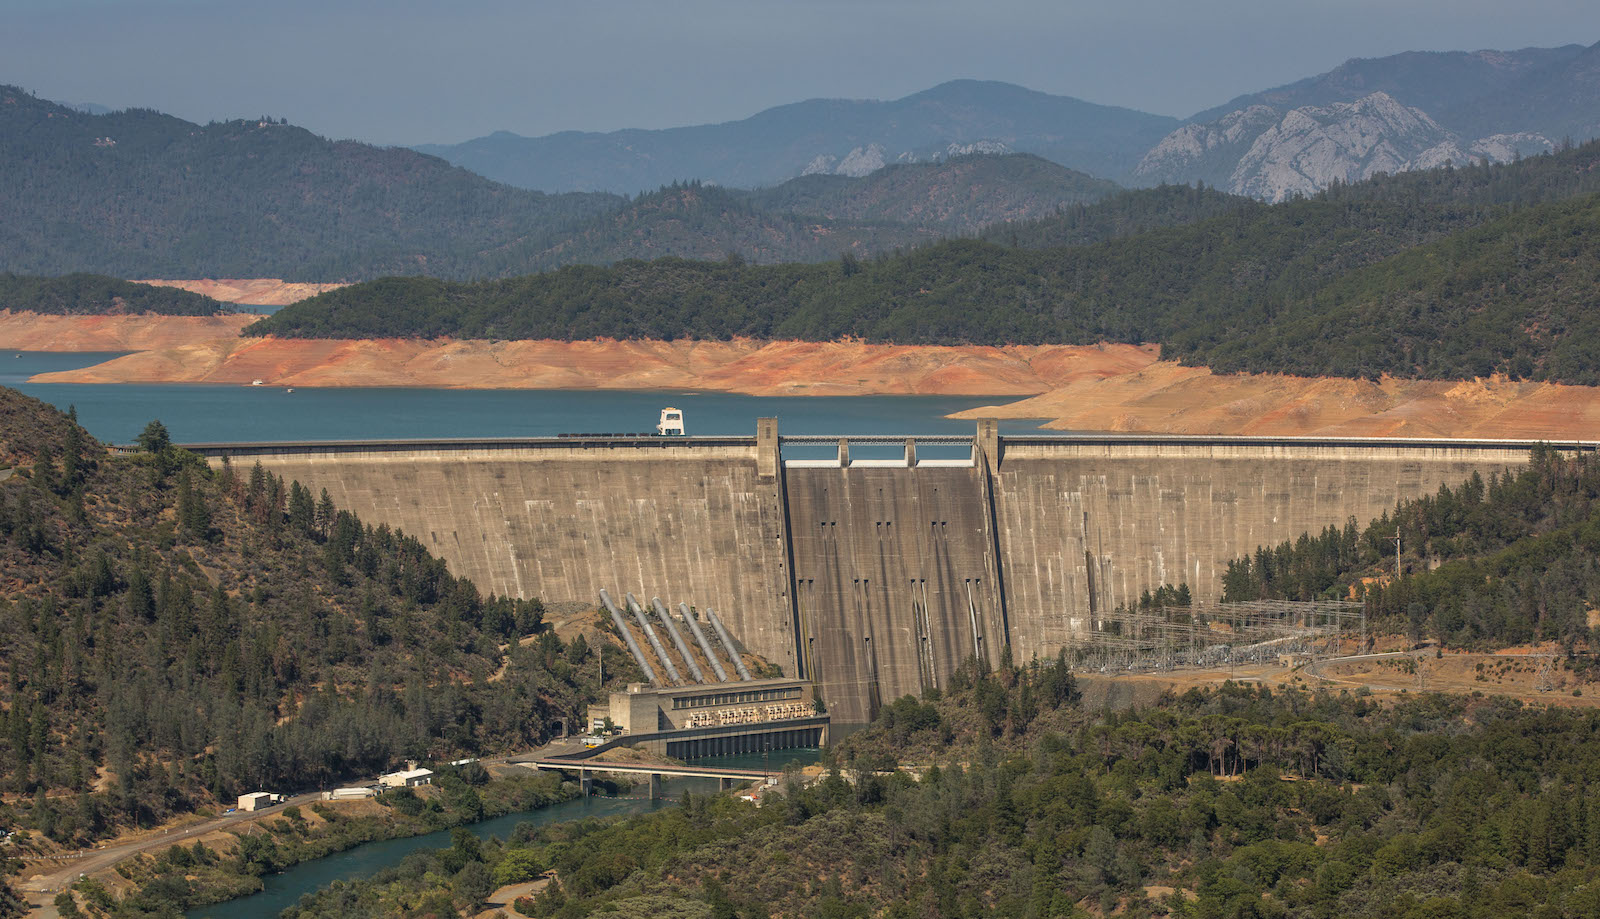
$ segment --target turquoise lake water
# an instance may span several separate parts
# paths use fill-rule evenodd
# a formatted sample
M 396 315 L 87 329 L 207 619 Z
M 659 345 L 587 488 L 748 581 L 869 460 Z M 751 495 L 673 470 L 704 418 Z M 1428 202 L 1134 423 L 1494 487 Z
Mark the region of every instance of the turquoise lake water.
M 754 435 L 757 417 L 776 416 L 783 434 L 972 434 L 976 423 L 945 418 L 949 413 L 1015 400 L 1011 397 L 883 396 L 827 397 L 762 397 L 720 393 L 660 391 L 567 391 L 447 390 L 420 388 L 295 388 L 186 384 L 27 384 L 32 374 L 90 366 L 115 355 L 0 352 L 0 385 L 11 386 L 64 409 L 73 404 L 84 427 L 103 442 L 130 443 L 153 418 L 162 421 L 176 442 L 503 437 L 549 436 L 564 433 L 652 432 L 662 406 L 682 408 L 690 435 Z M 1029 421 L 1002 422 L 1002 433 L 1038 432 Z

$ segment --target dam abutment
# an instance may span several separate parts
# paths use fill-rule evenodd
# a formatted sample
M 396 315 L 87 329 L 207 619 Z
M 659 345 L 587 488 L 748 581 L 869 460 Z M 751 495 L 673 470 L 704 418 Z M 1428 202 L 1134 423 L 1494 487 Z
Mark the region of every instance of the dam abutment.
M 1017 662 L 1049 657 L 1086 637 L 1095 619 L 1165 584 L 1186 583 L 1199 603 L 1218 599 L 1227 562 L 1256 549 L 1354 519 L 1363 526 L 1403 500 L 1526 464 L 1532 444 L 1522 442 L 1105 435 L 1007 437 L 985 420 L 972 437 L 785 437 L 774 419 L 760 419 L 755 437 L 585 437 L 504 440 L 191 445 L 212 459 L 254 464 L 331 496 L 339 506 L 412 535 L 488 593 L 592 603 L 598 589 L 715 609 L 738 641 L 791 676 L 810 680 L 837 723 L 866 721 L 887 701 L 943 685 L 973 656 L 995 665 L 1007 646 Z M 838 453 L 829 458 L 788 458 L 785 447 L 801 447 Z M 899 458 L 877 459 L 885 446 L 903 450 Z

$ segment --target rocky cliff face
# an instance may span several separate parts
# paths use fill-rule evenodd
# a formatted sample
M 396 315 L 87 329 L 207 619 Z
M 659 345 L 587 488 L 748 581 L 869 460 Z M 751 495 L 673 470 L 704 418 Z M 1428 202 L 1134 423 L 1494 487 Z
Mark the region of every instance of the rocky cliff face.
M 905 150 L 891 154 L 884 145 L 876 142 L 853 147 L 841 157 L 819 152 L 801 171 L 800 176 L 820 175 L 837 175 L 859 178 L 872 174 L 891 163 L 902 164 L 938 163 L 959 157 L 975 155 L 1002 155 L 1014 152 L 1002 141 L 982 140 L 969 143 L 949 143 L 941 149 Z
M 1163 183 L 1186 184 L 1199 180 L 1218 187 L 1228 187 L 1238 163 L 1250 150 L 1257 137 L 1280 121 L 1282 113 L 1266 105 L 1254 105 L 1247 108 L 1229 113 L 1211 123 L 1186 125 L 1170 134 L 1142 158 L 1134 172 L 1134 179 L 1142 183 L 1155 184 Z
M 1552 149 L 1551 141 L 1537 133 L 1496 134 L 1470 141 L 1448 130 L 1420 109 L 1406 106 L 1387 93 L 1378 91 L 1356 100 L 1282 110 L 1259 104 L 1231 112 L 1210 123 L 1187 125 L 1169 135 L 1143 158 L 1133 174 L 1144 183 L 1207 181 L 1234 193 L 1275 201 L 1316 192 L 1336 182 L 1356 182 L 1374 175 L 1481 160 L 1499 162 Z

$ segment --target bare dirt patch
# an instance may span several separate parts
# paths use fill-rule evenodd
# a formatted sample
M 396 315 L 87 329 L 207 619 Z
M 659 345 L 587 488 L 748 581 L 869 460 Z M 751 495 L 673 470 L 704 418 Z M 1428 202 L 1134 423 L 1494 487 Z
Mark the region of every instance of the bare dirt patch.
M 493 919 L 497 916 L 511 916 L 520 915 L 512 911 L 515 900 L 525 897 L 534 897 L 543 892 L 556 877 L 556 873 L 551 871 L 532 881 L 505 886 L 494 891 L 485 901 L 487 908 L 475 914 L 474 919 Z
M 1026 396 L 1075 380 L 1121 374 L 1155 360 L 1153 349 L 1124 346 L 915 347 L 842 342 L 551 341 L 339 340 L 193 338 L 167 348 L 131 355 L 87 369 L 38 377 L 39 382 L 167 382 L 248 383 L 255 379 L 288 386 L 422 386 L 447 388 L 708 390 L 761 395 L 835 395 L 902 394 Z
M 66 352 L 97 351 L 144 351 L 170 348 L 199 341 L 236 338 L 239 330 L 260 317 L 243 315 L 196 317 L 141 315 L 81 316 L 50 315 L 0 310 L 0 349 Z
M 265 306 L 279 306 L 288 305 L 324 292 L 346 286 L 342 283 L 315 283 L 289 282 L 273 278 L 251 279 L 200 279 L 178 280 L 151 279 L 141 280 L 136 283 L 180 288 L 225 302 Z
M 1222 374 L 1169 362 L 1155 362 L 1128 373 L 1071 382 L 1040 395 L 1016 402 L 970 410 L 954 417 L 1047 418 L 1047 428 L 1087 431 L 1143 431 L 1188 434 L 1295 435 L 1398 437 L 1489 437 L 1527 439 L 1582 439 L 1600 423 L 1600 388 L 1499 380 L 1425 381 L 1385 378 L 1377 382 L 1264 374 Z
M 1493 653 L 1449 651 L 1438 657 L 1433 649 L 1405 652 L 1405 656 L 1332 660 L 1308 667 L 1301 663 L 1281 663 L 1148 673 L 1078 673 L 1086 707 L 1119 709 L 1155 703 L 1164 692 L 1179 694 L 1195 688 L 1215 687 L 1227 681 L 1306 690 L 1365 690 L 1383 698 L 1427 692 L 1509 697 L 1529 704 L 1568 707 L 1600 707 L 1600 683 L 1590 682 L 1562 656 L 1551 657 L 1552 645 L 1527 648 L 1511 648 Z M 1378 636 L 1374 643 L 1375 653 L 1390 653 L 1408 648 L 1402 636 Z M 1357 654 L 1353 643 L 1347 643 L 1341 654 Z

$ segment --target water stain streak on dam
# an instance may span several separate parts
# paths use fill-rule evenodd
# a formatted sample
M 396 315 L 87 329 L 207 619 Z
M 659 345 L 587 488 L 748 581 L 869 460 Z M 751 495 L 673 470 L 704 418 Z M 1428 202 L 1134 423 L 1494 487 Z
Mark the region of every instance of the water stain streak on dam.
M 906 444 L 903 459 L 850 461 L 848 442 L 834 459 L 786 459 L 784 446 L 823 438 L 779 438 L 775 421 L 763 418 L 755 438 L 565 438 L 438 442 L 194 445 L 213 460 L 262 466 L 330 496 L 369 523 L 385 523 L 415 536 L 487 592 L 591 602 L 600 587 L 716 609 L 741 643 L 793 675 L 813 679 L 836 722 L 867 721 L 880 703 L 944 683 L 963 660 L 977 653 L 994 663 L 1007 645 L 1018 662 L 1052 656 L 1084 635 L 1094 618 L 1164 583 L 1187 583 L 1200 602 L 1217 599 L 1227 562 L 1254 549 L 1354 519 L 1363 526 L 1401 500 L 1526 464 L 1530 444 L 1510 442 L 1127 436 L 1001 437 L 984 421 L 964 459 L 919 460 L 907 437 L 870 440 Z

